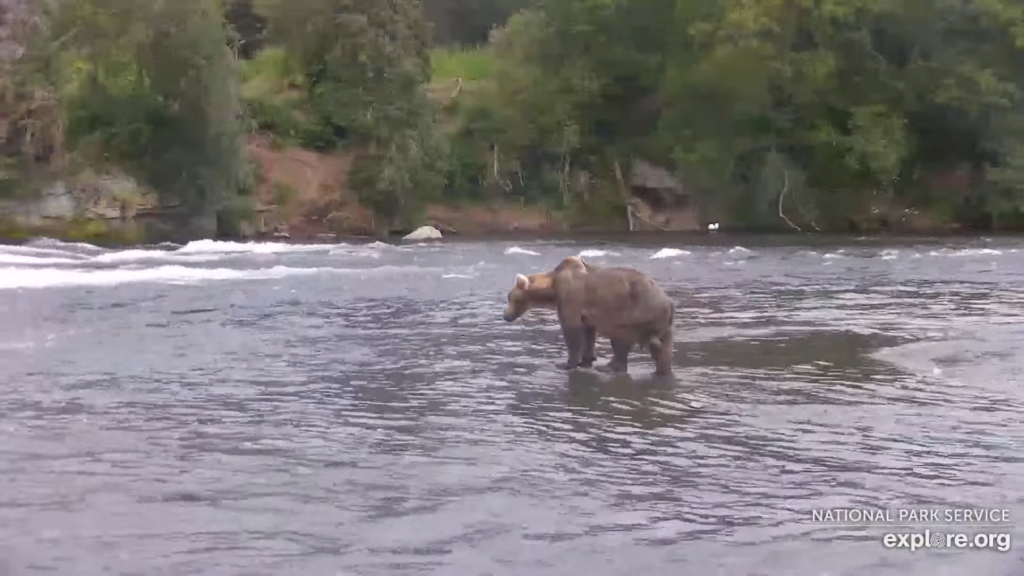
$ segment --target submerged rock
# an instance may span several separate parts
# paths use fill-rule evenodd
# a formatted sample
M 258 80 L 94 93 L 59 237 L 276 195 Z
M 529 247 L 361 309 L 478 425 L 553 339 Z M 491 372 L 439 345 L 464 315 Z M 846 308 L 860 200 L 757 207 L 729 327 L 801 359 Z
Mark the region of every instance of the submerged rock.
M 437 228 L 427 225 L 420 227 L 403 237 L 403 240 L 414 241 L 442 239 L 442 233 Z

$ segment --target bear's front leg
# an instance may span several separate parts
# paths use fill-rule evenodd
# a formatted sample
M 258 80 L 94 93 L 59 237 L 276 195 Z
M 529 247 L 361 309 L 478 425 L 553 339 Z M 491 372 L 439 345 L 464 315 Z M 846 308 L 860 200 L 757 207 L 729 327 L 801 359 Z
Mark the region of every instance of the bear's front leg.
M 656 338 L 652 340 L 649 346 L 649 350 L 656 367 L 653 375 L 660 376 L 667 376 L 672 375 L 673 369 L 673 359 L 674 339 L 673 328 L 670 326 Z
M 586 335 L 586 328 L 581 324 L 577 325 L 563 325 L 562 330 L 568 357 L 566 362 L 557 364 L 557 367 L 563 370 L 571 370 L 583 365 L 583 351 Z
M 580 295 L 571 283 L 567 285 L 562 285 L 557 294 L 557 315 L 562 331 L 568 355 L 567 361 L 558 365 L 560 369 L 571 370 L 581 366 L 583 362 L 583 356 L 585 344 L 587 327 L 583 320 L 583 314 Z

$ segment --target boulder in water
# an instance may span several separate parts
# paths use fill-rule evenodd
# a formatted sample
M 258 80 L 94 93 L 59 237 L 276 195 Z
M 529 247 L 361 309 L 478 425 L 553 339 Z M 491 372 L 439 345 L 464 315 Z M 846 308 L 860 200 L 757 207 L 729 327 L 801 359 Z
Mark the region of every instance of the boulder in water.
M 420 227 L 403 237 L 403 240 L 412 241 L 435 240 L 443 238 L 441 232 L 433 226 L 426 225 Z

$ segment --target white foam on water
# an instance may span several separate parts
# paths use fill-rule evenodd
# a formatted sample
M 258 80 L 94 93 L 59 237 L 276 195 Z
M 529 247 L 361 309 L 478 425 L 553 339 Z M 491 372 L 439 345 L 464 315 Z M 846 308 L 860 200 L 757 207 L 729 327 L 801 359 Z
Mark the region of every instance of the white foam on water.
M 32 256 L 20 254 L 6 254 L 0 251 L 0 264 L 29 265 L 77 264 L 81 263 L 82 259 L 77 259 L 62 257 Z
M 0 264 L 29 265 L 80 264 L 89 263 L 112 264 L 124 264 L 148 261 L 165 261 L 181 263 L 209 262 L 221 259 L 231 254 L 182 254 L 178 251 L 151 249 L 133 249 L 103 252 L 91 254 L 83 254 L 59 250 L 21 246 L 0 247 Z
M 963 257 L 969 256 L 990 255 L 1002 255 L 1003 251 L 985 248 L 977 249 L 945 249 L 935 250 L 928 253 L 929 256 Z
M 108 250 L 84 243 L 66 243 L 49 239 L 44 239 L 20 246 L 0 246 L 0 264 L 27 265 L 45 265 L 87 263 L 108 264 L 127 264 L 136 262 L 163 261 L 170 263 L 193 263 L 210 262 L 233 256 L 320 252 L 330 252 L 343 246 L 352 249 L 356 248 L 346 245 L 305 245 L 268 242 L 248 242 L 244 243 L 212 240 L 197 240 L 171 250 L 161 249 L 142 249 Z M 376 243 L 359 249 L 365 253 L 371 253 L 388 244 Z
M 129 283 L 189 284 L 208 281 L 273 279 L 299 275 L 311 275 L 333 270 L 329 268 L 294 268 L 282 266 L 253 270 L 191 268 L 177 265 L 166 265 L 152 268 L 132 269 L 98 269 L 20 268 L 14 267 L 0 268 L 0 289 L 65 287 L 76 286 L 112 286 Z
M 379 258 L 383 252 L 400 250 L 402 247 L 379 241 L 377 241 L 363 245 L 351 245 L 345 244 L 332 246 L 328 253 L 329 256 L 337 256 L 358 257 Z
M 80 260 L 85 260 L 89 258 L 89 255 L 75 253 L 64 250 L 60 250 L 48 248 L 41 248 L 29 246 L 23 246 L 5 245 L 0 247 L 0 254 L 38 257 L 63 258 L 72 258 Z
M 133 249 L 102 254 L 93 257 L 90 261 L 101 263 L 126 263 L 159 260 L 193 263 L 216 261 L 223 258 L 224 254 L 182 254 L 177 251 Z
M 332 249 L 328 254 L 329 257 L 351 257 L 366 258 L 379 259 L 381 255 L 380 251 L 370 250 L 363 250 L 355 248 L 350 248 L 346 249 Z
M 514 246 L 507 248 L 504 252 L 505 255 L 518 254 L 538 256 L 540 255 L 540 253 L 522 248 L 518 246 Z
M 292 244 L 272 242 L 248 242 L 242 243 L 229 241 L 207 240 L 196 240 L 188 243 L 174 252 L 178 254 L 236 254 L 241 253 L 264 254 L 272 254 L 292 252 L 328 252 L 338 245 L 330 244 Z
M 14 342 L 0 342 L 0 351 L 21 350 L 32 349 L 37 345 L 31 341 L 16 341 Z
M 473 278 L 473 275 L 457 274 L 452 273 L 450 274 L 443 274 L 442 277 L 443 279 L 458 278 L 462 278 L 466 279 Z
M 740 246 L 736 246 L 732 248 L 726 253 L 733 255 L 746 255 L 751 254 L 754 252 L 751 250 Z
M 890 260 L 897 259 L 899 254 L 899 250 L 893 249 L 887 249 L 882 251 L 881 256 L 882 260 Z
M 0 268 L 0 289 L 68 287 L 73 286 L 85 286 L 104 287 L 135 283 L 176 284 L 194 284 L 211 281 L 279 279 L 294 276 L 307 276 L 321 274 L 342 274 L 357 277 L 393 273 L 413 273 L 417 274 L 444 273 L 443 269 L 434 267 L 400 266 L 389 265 L 369 268 L 337 268 L 329 267 L 299 268 L 284 266 L 246 270 L 223 268 L 195 268 L 178 265 L 166 265 L 148 268 L 139 265 L 122 268 L 37 268 L 15 267 Z
M 66 242 L 50 238 L 38 238 L 25 243 L 25 247 L 41 249 L 46 249 L 62 251 L 66 251 L 70 249 L 76 249 L 96 252 L 105 251 L 101 247 L 82 242 Z
M 578 256 L 582 258 L 586 258 L 588 257 L 595 258 L 607 256 L 612 255 L 616 256 L 620 254 L 614 252 L 598 249 L 586 249 L 579 252 Z
M 666 247 L 661 249 L 650 257 L 650 259 L 659 259 L 670 258 L 680 256 L 690 255 L 692 253 L 685 250 L 674 248 L 670 248 Z

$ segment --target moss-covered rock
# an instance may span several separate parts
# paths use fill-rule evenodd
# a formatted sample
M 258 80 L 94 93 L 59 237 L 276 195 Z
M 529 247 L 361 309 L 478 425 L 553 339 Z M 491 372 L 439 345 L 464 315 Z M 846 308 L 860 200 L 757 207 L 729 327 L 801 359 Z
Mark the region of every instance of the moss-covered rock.
M 119 246 L 139 244 L 147 241 L 145 225 L 138 222 L 129 222 L 80 219 L 58 222 L 53 221 L 37 225 L 30 225 L 8 218 L 0 218 L 0 238 L 7 240 L 22 241 L 38 237 L 45 237 L 72 242 L 85 242 L 97 245 Z

